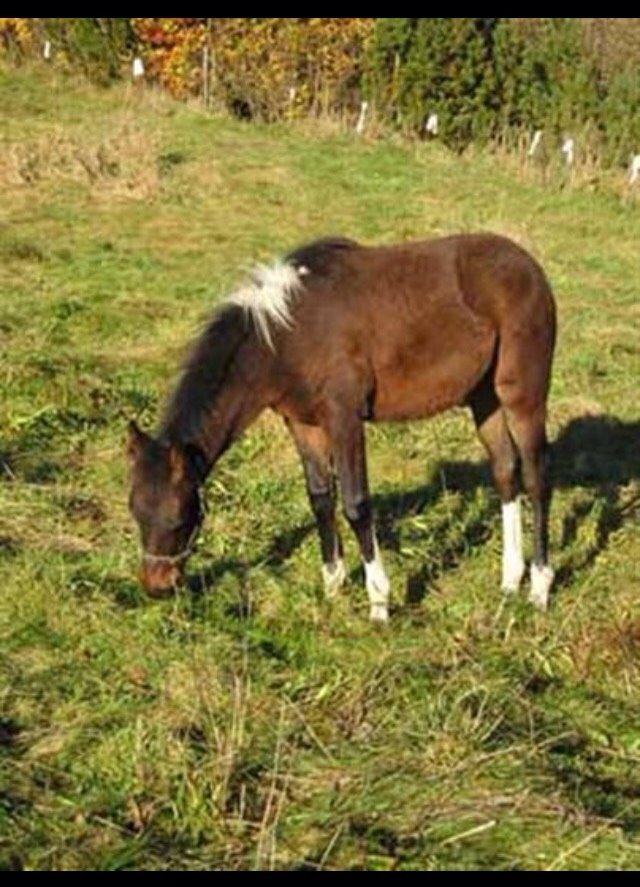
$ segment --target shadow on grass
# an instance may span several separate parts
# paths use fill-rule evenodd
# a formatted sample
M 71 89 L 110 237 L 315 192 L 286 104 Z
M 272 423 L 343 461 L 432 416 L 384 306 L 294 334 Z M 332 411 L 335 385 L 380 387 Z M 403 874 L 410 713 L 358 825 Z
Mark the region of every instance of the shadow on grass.
M 588 567 L 606 547 L 610 536 L 640 508 L 640 496 L 636 495 L 630 501 L 622 502 L 620 488 L 640 478 L 640 422 L 625 423 L 612 416 L 586 416 L 570 421 L 551 445 L 551 475 L 554 489 L 582 488 L 588 491 L 587 497 L 573 503 L 563 518 L 560 546 L 563 550 L 576 539 L 581 524 L 594 512 L 596 524 L 593 543 L 567 562 L 556 572 L 556 586 L 568 585 L 578 571 Z M 469 497 L 477 488 L 492 484 L 487 461 L 481 463 L 445 462 L 437 466 L 431 483 L 407 494 L 398 494 L 381 499 L 378 506 L 381 526 L 380 536 L 387 547 L 398 548 L 396 521 L 409 514 L 415 514 L 434 501 L 443 487 Z M 457 565 L 461 557 L 469 548 L 484 542 L 488 536 L 495 512 L 494 505 L 489 504 L 466 529 L 465 537 L 441 552 L 437 562 L 423 567 L 407 581 L 406 604 L 417 603 L 424 597 L 427 587 L 440 573 Z
M 193 594 L 202 594 L 207 591 L 229 571 L 243 580 L 249 570 L 261 564 L 273 568 L 278 567 L 285 563 L 300 546 L 304 540 L 315 528 L 314 523 L 310 521 L 301 526 L 293 528 L 275 536 L 266 551 L 250 561 L 231 559 L 220 560 L 206 567 L 197 574 L 187 578 L 187 586 Z M 242 610 L 241 603 L 238 610 Z M 242 612 L 237 613 L 241 616 Z
M 567 563 L 558 571 L 556 579 L 559 585 L 568 584 L 576 572 L 590 565 L 606 547 L 610 536 L 640 509 L 640 495 L 636 494 L 625 502 L 621 496 L 621 488 L 640 477 L 640 422 L 625 423 L 611 416 L 586 416 L 572 421 L 562 431 L 553 447 L 553 477 L 555 485 L 561 489 L 581 487 L 589 491 L 588 497 L 573 504 L 570 510 L 563 518 L 560 548 L 565 548 L 576 539 L 580 526 L 591 514 L 595 513 L 595 539 L 582 556 Z
M 442 462 L 436 466 L 428 483 L 414 490 L 377 496 L 373 500 L 376 517 L 376 531 L 383 549 L 400 550 L 399 524 L 404 519 L 418 515 L 437 503 L 444 491 L 461 493 L 462 497 L 450 519 L 460 518 L 464 523 L 464 531 L 451 536 L 446 525 L 438 527 L 429 542 L 430 557 L 419 569 L 408 576 L 405 589 L 405 605 L 410 607 L 420 604 L 426 595 L 429 587 L 444 573 L 456 567 L 471 549 L 485 542 L 490 536 L 496 511 L 496 503 L 488 501 L 471 513 L 469 506 L 477 488 L 491 486 L 491 479 L 488 462 L 479 463 L 457 462 Z
M 557 585 L 568 584 L 576 572 L 590 565 L 607 544 L 610 535 L 640 508 L 640 496 L 623 503 L 619 488 L 640 477 L 640 422 L 625 423 L 611 416 L 586 416 L 570 421 L 551 446 L 552 477 L 555 489 L 585 488 L 588 492 L 588 497 L 573 504 L 563 519 L 561 546 L 566 548 L 576 537 L 581 523 L 596 512 L 595 541 L 585 550 L 562 566 L 557 574 Z M 487 462 L 450 461 L 437 464 L 428 482 L 412 490 L 373 496 L 378 536 L 382 547 L 398 551 L 400 546 L 399 523 L 408 517 L 418 515 L 436 503 L 444 489 L 462 494 L 459 513 L 466 514 L 478 488 L 492 486 Z M 405 598 L 406 605 L 418 604 L 425 597 L 428 587 L 443 573 L 456 567 L 470 549 L 484 543 L 490 536 L 497 512 L 497 500 L 492 497 L 464 523 L 464 533 L 452 538 L 443 531 L 437 556 L 408 577 Z M 242 578 L 250 569 L 259 565 L 274 569 L 286 562 L 314 529 L 313 521 L 277 535 L 262 554 L 250 561 L 228 559 L 214 563 L 189 579 L 188 586 L 194 594 L 204 593 L 226 573 L 231 572 Z
M 502 710 L 504 716 L 482 743 L 487 752 L 512 749 L 529 740 L 533 710 L 535 714 L 539 768 L 545 772 L 554 785 L 554 794 L 566 815 L 578 819 L 584 826 L 587 822 L 602 823 L 603 818 L 610 820 L 610 826 L 621 827 L 627 836 L 636 838 L 640 830 L 640 786 L 635 759 L 622 753 L 612 755 L 610 745 L 594 739 L 580 729 L 580 720 L 576 720 L 575 712 L 579 706 L 582 711 L 605 712 L 611 734 L 615 736 L 618 725 L 633 724 L 637 718 L 637 707 L 614 696 L 555 678 L 549 681 L 546 676 L 530 675 L 522 673 L 522 692 L 516 704 L 512 703 Z M 559 692 L 561 700 L 570 689 L 573 707 L 570 716 L 561 702 L 554 703 L 554 693 Z M 538 696 L 546 694 L 547 698 L 541 705 Z

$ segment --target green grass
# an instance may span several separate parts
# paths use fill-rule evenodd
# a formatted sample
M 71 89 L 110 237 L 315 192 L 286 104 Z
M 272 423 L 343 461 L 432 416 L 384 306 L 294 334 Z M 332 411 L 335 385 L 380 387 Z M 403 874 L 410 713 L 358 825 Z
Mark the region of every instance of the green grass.
M 544 189 L 515 177 L 488 155 L 457 158 L 434 146 L 361 141 L 326 127 L 269 127 L 213 118 L 155 95 L 138 95 L 123 87 L 103 92 L 35 70 L 0 71 L 0 113 L 7 124 L 0 145 L 0 459 L 0 863 L 10 869 L 250 868 L 499 869 L 637 868 L 640 864 L 640 594 L 639 213 L 611 196 Z M 499 592 L 500 512 L 469 417 L 460 409 L 427 422 L 369 429 L 370 470 L 383 552 L 393 583 L 393 618 L 384 632 L 371 627 L 354 540 L 344 531 L 351 578 L 341 598 L 329 606 L 320 594 L 318 550 L 295 453 L 279 421 L 265 415 L 219 464 L 208 486 L 210 513 L 192 571 L 197 589 L 162 603 L 145 600 L 135 582 L 137 536 L 126 508 L 125 424 L 132 415 L 152 426 L 187 342 L 199 323 L 246 266 L 320 234 L 338 233 L 375 243 L 479 229 L 510 234 L 535 253 L 550 275 L 559 303 L 559 341 L 549 408 L 558 487 L 552 510 L 553 559 L 560 578 L 549 614 L 536 614 L 522 598 L 504 603 Z

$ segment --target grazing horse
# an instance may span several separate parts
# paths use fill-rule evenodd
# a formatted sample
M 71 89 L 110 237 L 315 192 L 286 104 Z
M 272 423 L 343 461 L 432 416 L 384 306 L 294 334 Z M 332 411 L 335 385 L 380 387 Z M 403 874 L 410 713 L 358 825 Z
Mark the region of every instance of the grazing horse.
M 551 490 L 547 474 L 546 404 L 555 339 L 555 303 L 541 266 L 525 251 L 506 238 L 490 234 L 467 234 L 398 245 L 369 247 L 344 239 L 324 239 L 300 248 L 273 265 L 257 267 L 250 280 L 222 303 L 192 348 L 182 376 L 167 405 L 156 437 L 150 437 L 131 422 L 127 447 L 132 469 L 130 508 L 139 525 L 142 547 L 141 581 L 151 596 L 167 595 L 182 578 L 184 566 L 204 517 L 200 491 L 207 474 L 227 449 L 267 406 L 283 417 L 301 457 L 308 495 L 319 533 L 324 584 L 328 594 L 335 593 L 346 577 L 335 519 L 334 469 L 339 479 L 345 515 L 358 540 L 363 561 L 372 621 L 388 620 L 389 585 L 376 540 L 367 477 L 364 423 L 421 419 L 463 403 L 470 406 L 478 433 L 486 448 L 502 506 L 503 540 L 502 589 L 511 594 L 519 588 L 524 572 L 519 494 L 520 480 L 533 505 L 534 540 L 530 600 L 538 609 L 546 608 L 554 574 L 548 562 L 548 515 Z

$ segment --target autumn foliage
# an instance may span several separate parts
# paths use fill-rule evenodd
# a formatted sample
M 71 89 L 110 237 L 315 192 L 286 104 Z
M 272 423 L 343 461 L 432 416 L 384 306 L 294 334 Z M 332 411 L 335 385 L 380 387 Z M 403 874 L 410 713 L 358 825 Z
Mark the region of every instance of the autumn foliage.
M 8 52 L 18 53 L 30 49 L 36 33 L 35 20 L 31 19 L 0 17 L 0 45 Z
M 130 21 L 149 77 L 157 81 L 177 97 L 182 97 L 197 90 L 201 83 L 201 56 L 207 35 L 206 20 L 195 18 L 135 18 Z
M 375 18 L 1 18 L 0 44 L 15 61 L 40 52 L 44 38 L 52 42 L 52 61 L 77 69 L 97 83 L 106 84 L 123 75 L 130 76 L 134 54 L 143 57 L 147 82 L 158 84 L 178 98 L 196 96 L 213 110 L 226 109 L 241 117 L 272 122 L 323 114 L 344 116 L 353 123 L 361 101 L 369 101 L 368 125 L 398 129 L 413 136 L 425 136 L 424 122 L 431 113 L 439 116 L 438 140 L 459 151 L 471 143 L 499 143 L 509 148 L 524 144 L 536 128 L 544 131 L 547 150 L 557 148 L 559 140 L 571 133 L 579 144 L 578 159 L 585 163 L 598 156 L 606 165 L 627 166 L 631 154 L 640 153 L 640 19 Z
M 374 19 L 358 18 L 261 18 L 161 19 L 132 19 L 132 24 L 150 73 L 174 94 L 180 96 L 203 90 L 203 47 L 209 50 L 209 88 L 213 100 L 252 116 L 268 120 L 305 113 L 344 107 L 358 83 L 363 49 L 373 30 Z

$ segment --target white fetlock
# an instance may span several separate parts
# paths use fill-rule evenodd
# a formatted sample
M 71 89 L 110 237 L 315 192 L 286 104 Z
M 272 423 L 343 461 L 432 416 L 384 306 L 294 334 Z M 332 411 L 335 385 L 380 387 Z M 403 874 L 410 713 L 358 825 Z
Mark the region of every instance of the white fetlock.
M 383 567 L 378 548 L 376 542 L 374 557 L 372 561 L 364 564 L 365 569 L 366 587 L 370 604 L 370 620 L 376 622 L 388 622 L 388 604 L 390 592 L 390 583 Z
M 525 565 L 522 553 L 522 535 L 520 501 L 517 497 L 512 502 L 502 503 L 503 544 L 502 567 L 502 591 L 506 594 L 512 594 L 518 591 L 525 572 Z
M 554 575 L 553 569 L 548 565 L 538 566 L 532 563 L 531 570 L 531 587 L 529 596 L 529 600 L 539 611 L 546 611 L 549 600 L 549 594 L 553 583 Z
M 502 575 L 502 583 L 501 587 L 502 591 L 505 595 L 515 594 L 519 589 L 526 570 L 525 562 L 521 559 L 512 559 L 508 560 L 503 558 Z
M 325 595 L 329 598 L 335 597 L 345 581 L 346 577 L 346 570 L 342 558 L 338 558 L 333 564 L 322 564 L 322 576 L 324 585 Z

